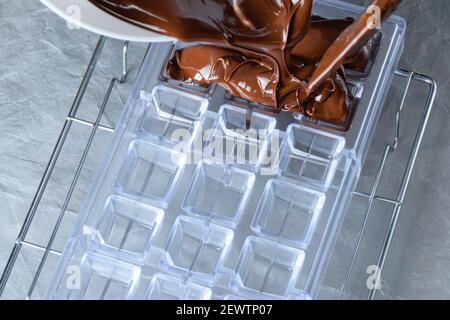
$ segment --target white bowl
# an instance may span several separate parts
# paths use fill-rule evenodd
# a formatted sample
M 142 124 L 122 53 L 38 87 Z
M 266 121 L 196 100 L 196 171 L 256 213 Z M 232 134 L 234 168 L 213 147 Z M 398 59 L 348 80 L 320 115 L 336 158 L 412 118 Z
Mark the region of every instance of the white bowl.
M 97 7 L 87 0 L 40 0 L 43 4 L 49 8 L 72 25 L 86 29 L 92 32 L 116 39 L 143 42 L 160 42 L 171 41 L 172 39 L 133 25 L 117 18 L 105 12 Z

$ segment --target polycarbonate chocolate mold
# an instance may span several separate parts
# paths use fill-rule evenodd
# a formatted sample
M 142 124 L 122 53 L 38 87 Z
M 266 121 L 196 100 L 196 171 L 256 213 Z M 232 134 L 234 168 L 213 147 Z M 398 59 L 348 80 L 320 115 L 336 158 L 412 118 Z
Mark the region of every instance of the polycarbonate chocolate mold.
M 382 25 L 380 46 L 370 74 L 362 80 L 350 76 L 351 90 L 358 98 L 349 130 L 344 132 L 319 122 L 315 123 L 304 117 L 295 119 L 285 113 L 271 116 L 262 113 L 256 104 L 233 99 L 217 86 L 195 87 L 161 77 L 173 51 L 187 45 L 180 42 L 153 44 L 147 54 L 133 92 L 116 127 L 114 138 L 80 212 L 77 227 L 62 255 L 61 261 L 46 297 L 54 299 L 110 298 L 143 299 L 228 299 L 233 298 L 268 299 L 306 299 L 315 298 L 340 226 L 381 109 L 404 40 L 404 22 L 395 16 Z M 315 0 L 314 14 L 337 19 L 357 16 L 362 8 L 342 2 Z M 195 146 L 197 137 L 202 137 L 199 161 L 191 162 L 189 150 Z M 68 288 L 75 270 L 81 267 L 80 289 Z M 266 170 L 266 156 L 278 156 L 278 170 Z M 93 284 L 87 282 L 91 274 L 95 275 Z M 217 143 L 231 147 L 214 148 Z M 186 132 L 182 139 L 175 132 Z M 281 141 L 281 149 L 273 144 Z
M 183 209 L 190 215 L 195 216 L 218 223 L 223 223 L 232 227 L 239 223 L 240 218 L 246 206 L 248 198 L 251 193 L 255 180 L 255 174 L 237 168 L 206 162 L 202 162 L 197 167 L 185 198 L 182 205 Z
M 200 220 L 185 216 L 179 216 L 174 223 L 166 249 L 167 258 L 169 266 L 176 269 L 182 273 L 187 273 L 195 277 L 208 281 L 214 281 L 228 253 L 234 236 L 233 231 L 214 224 L 207 224 Z
M 325 194 L 299 185 L 295 185 L 288 182 L 276 179 L 272 179 L 267 184 L 258 207 L 252 224 L 252 228 L 257 234 L 277 241 L 281 241 L 294 246 L 305 248 L 309 245 L 326 198 Z
M 164 211 L 159 208 L 116 195 L 112 195 L 106 200 L 105 212 L 96 224 L 97 235 L 94 239 L 99 245 L 109 247 L 109 248 L 135 256 L 139 259 L 144 260 L 147 255 L 153 241 L 157 234 L 162 222 L 164 215 Z
M 304 252 L 300 250 L 274 242 L 252 236 L 247 238 L 242 249 L 236 271 L 237 277 L 237 283 L 239 287 L 245 290 L 249 290 L 251 293 L 282 297 L 287 295 L 294 285 L 303 263 L 304 257 Z
M 154 88 L 150 96 L 142 93 L 143 103 L 147 103 L 147 110 L 140 125 L 140 129 L 144 136 L 147 136 L 157 141 L 162 141 L 171 144 L 181 144 L 186 147 L 190 146 L 198 131 L 201 126 L 202 119 L 208 107 L 208 100 L 200 96 L 165 86 L 159 85 Z
M 252 170 L 258 170 L 264 158 L 267 154 L 267 150 L 271 137 L 276 125 L 276 119 L 257 112 L 249 113 L 246 109 L 230 105 L 222 105 L 218 114 L 218 119 L 214 130 L 207 140 L 204 150 L 205 158 L 218 163 L 248 167 Z
M 329 187 L 334 176 L 339 157 L 344 149 L 345 145 L 345 139 L 341 137 L 319 130 L 292 123 L 288 128 L 280 150 L 280 161 L 279 165 L 280 175 L 288 177 L 298 181 L 304 181 L 313 185 L 326 189 Z
M 167 275 L 163 274 L 156 274 L 152 279 L 147 294 L 147 298 L 151 300 L 207 300 L 211 298 L 212 293 L 210 289 L 196 284 L 190 283 L 184 283 L 182 279 Z
M 68 276 L 65 283 L 66 287 L 62 296 L 60 297 L 68 300 L 113 300 L 130 299 L 133 295 L 137 285 L 141 272 L 140 268 L 127 263 L 123 262 L 93 253 L 87 252 L 82 258 L 80 264 L 70 266 L 66 273 Z
M 134 140 L 131 144 L 127 155 L 122 167 L 116 187 L 119 192 L 149 199 L 158 205 L 166 206 L 172 194 L 180 176 L 186 160 L 186 155 L 177 151 L 173 148 L 165 147 L 144 141 L 140 140 Z

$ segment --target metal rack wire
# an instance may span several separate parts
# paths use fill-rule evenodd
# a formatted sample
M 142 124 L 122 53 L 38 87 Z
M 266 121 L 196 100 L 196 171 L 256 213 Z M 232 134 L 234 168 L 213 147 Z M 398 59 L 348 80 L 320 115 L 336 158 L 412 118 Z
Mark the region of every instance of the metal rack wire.
M 128 43 L 124 42 L 122 54 L 122 75 L 120 79 L 113 76 L 99 109 L 94 122 L 78 117 L 79 109 L 107 39 L 102 36 L 98 41 L 79 88 L 44 173 L 21 228 L 0 279 L 0 298 L 3 297 L 5 289 L 23 246 L 43 252 L 25 298 L 30 299 L 32 295 L 50 253 L 57 255 L 62 253 L 52 247 L 62 223 L 70 201 L 96 134 L 99 129 L 113 134 L 115 128 L 101 125 L 101 121 L 107 107 L 110 96 L 114 87 L 127 81 L 128 71 Z M 347 286 L 360 248 L 361 239 L 366 231 L 373 204 L 375 200 L 384 202 L 393 205 L 392 215 L 378 260 L 380 274 L 383 270 L 409 184 L 436 95 L 436 84 L 433 79 L 423 75 L 403 70 L 396 70 L 395 76 L 407 79 L 406 86 L 400 103 L 398 107 L 395 125 L 395 135 L 392 142 L 386 146 L 381 158 L 375 180 L 370 193 L 362 192 L 355 192 L 355 196 L 367 198 L 369 204 L 364 214 L 364 222 L 359 232 L 355 249 L 341 292 L 341 298 Z M 73 123 L 82 124 L 90 133 L 63 203 L 51 232 L 50 238 L 45 245 L 36 244 L 25 240 L 36 215 L 37 211 L 65 144 Z M 388 158 L 397 151 L 400 140 L 400 124 L 402 112 L 405 106 L 408 93 L 413 82 L 418 82 L 428 87 L 427 98 L 411 151 L 409 155 L 399 192 L 392 198 L 378 196 L 379 182 L 385 170 Z M 373 289 L 368 292 L 367 299 L 374 299 L 377 290 Z
M 354 191 L 354 196 L 362 197 L 368 199 L 368 205 L 364 215 L 362 227 L 359 232 L 353 256 L 340 293 L 340 298 L 343 298 L 346 289 L 349 283 L 350 277 L 355 265 L 356 258 L 360 249 L 361 241 L 366 230 L 373 206 L 375 200 L 385 203 L 393 205 L 393 209 L 387 230 L 376 265 L 379 269 L 378 277 L 381 278 L 402 207 L 403 203 L 405 199 L 410 181 L 424 135 L 435 100 L 437 89 L 437 85 L 435 81 L 429 77 L 409 71 L 397 69 L 394 76 L 406 79 L 406 85 L 396 112 L 395 125 L 395 134 L 391 143 L 386 145 L 380 161 L 373 185 L 370 193 Z M 406 100 L 413 81 L 416 81 L 428 86 L 428 91 L 425 104 L 410 153 L 407 159 L 406 168 L 402 177 L 400 187 L 398 193 L 392 198 L 377 195 L 381 179 L 386 168 L 387 161 L 398 149 L 400 141 L 400 132 L 401 116 L 406 104 Z M 367 299 L 374 300 L 377 289 L 369 289 Z

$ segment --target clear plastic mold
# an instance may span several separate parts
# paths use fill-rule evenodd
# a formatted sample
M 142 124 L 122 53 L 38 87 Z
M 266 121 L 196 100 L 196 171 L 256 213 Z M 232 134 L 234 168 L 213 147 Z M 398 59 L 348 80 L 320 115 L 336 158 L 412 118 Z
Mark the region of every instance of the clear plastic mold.
M 255 299 L 309 299 L 317 297 L 326 267 L 362 165 L 397 63 L 403 47 L 405 24 L 401 18 L 392 17 L 381 26 L 377 55 L 366 75 L 349 73 L 348 84 L 356 99 L 352 111 L 352 123 L 345 129 L 297 115 L 277 114 L 266 115 L 256 103 L 233 98 L 218 86 L 202 88 L 164 78 L 166 64 L 176 50 L 187 45 L 181 42 L 152 44 L 146 56 L 134 88 L 116 128 L 113 139 L 80 211 L 77 226 L 61 257 L 59 265 L 47 294 L 49 299 L 228 299 L 236 297 Z M 313 14 L 334 19 L 356 17 L 363 8 L 335 0 L 315 0 Z M 279 162 L 277 170 L 263 170 L 268 153 L 276 153 Z M 81 281 L 70 287 L 73 270 L 80 270 Z M 200 161 L 190 162 L 191 151 L 200 157 Z M 200 152 L 194 148 L 199 137 L 201 148 Z M 273 147 L 276 141 L 282 141 L 280 150 Z

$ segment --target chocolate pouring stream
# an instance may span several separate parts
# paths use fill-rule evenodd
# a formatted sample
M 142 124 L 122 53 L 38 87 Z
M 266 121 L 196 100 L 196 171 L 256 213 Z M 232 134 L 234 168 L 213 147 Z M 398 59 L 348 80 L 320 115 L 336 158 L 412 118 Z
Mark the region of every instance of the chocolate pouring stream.
M 100 8 L 121 19 L 152 31 L 191 43 L 191 47 L 178 50 L 168 66 L 168 77 L 202 86 L 219 84 L 236 96 L 256 103 L 271 106 L 276 111 L 286 111 L 299 112 L 312 118 L 339 124 L 347 123 L 349 117 L 349 109 L 353 99 L 347 87 L 346 69 L 363 72 L 368 64 L 373 46 L 369 41 L 376 32 L 373 22 L 375 12 L 371 6 L 359 19 L 330 20 L 312 15 L 313 0 L 203 0 L 170 0 L 160 1 L 138 0 L 89 0 Z M 400 0 L 375 0 L 373 4 L 379 7 L 380 20 L 386 19 L 399 4 Z

